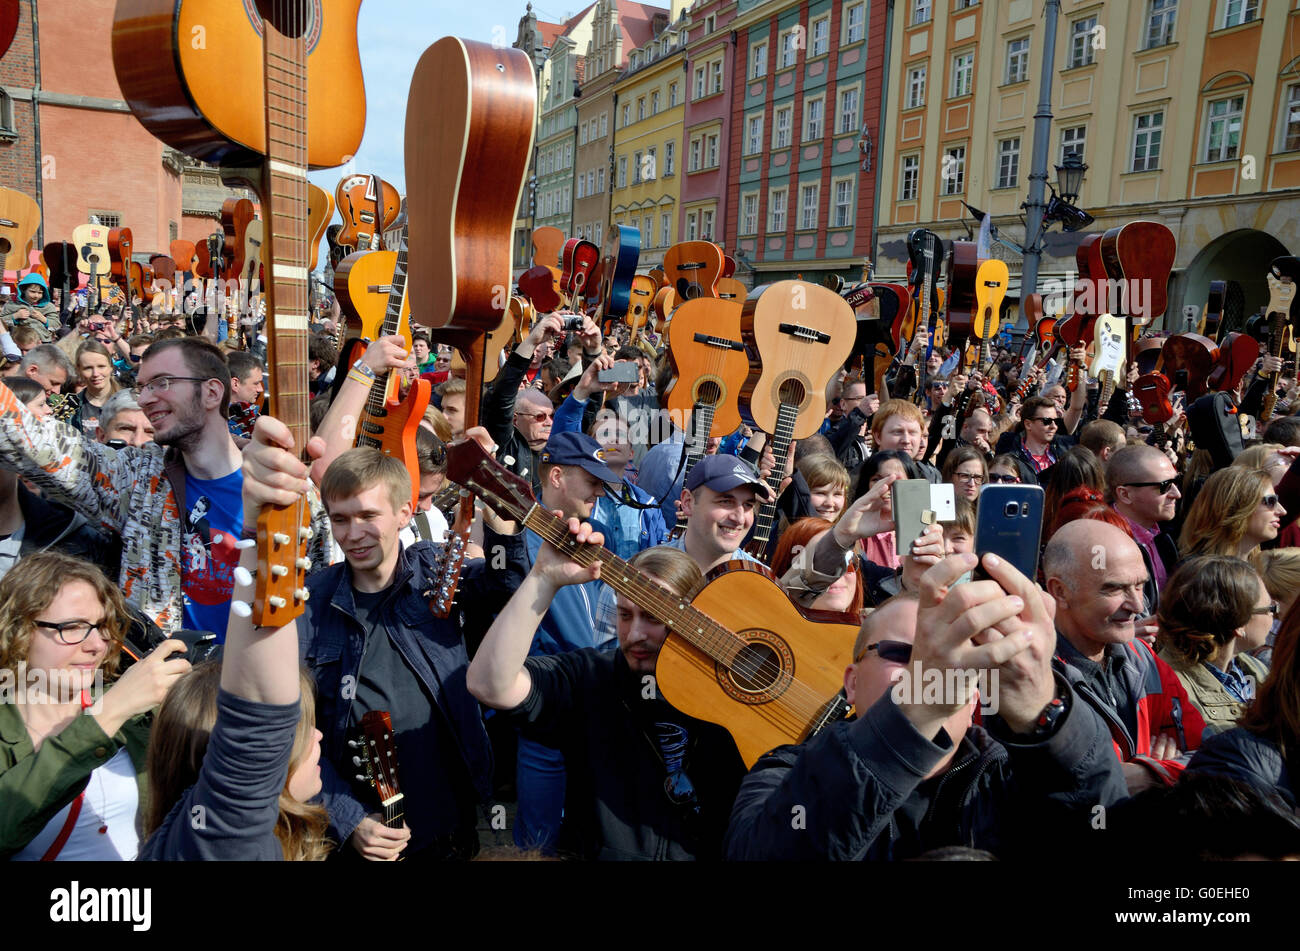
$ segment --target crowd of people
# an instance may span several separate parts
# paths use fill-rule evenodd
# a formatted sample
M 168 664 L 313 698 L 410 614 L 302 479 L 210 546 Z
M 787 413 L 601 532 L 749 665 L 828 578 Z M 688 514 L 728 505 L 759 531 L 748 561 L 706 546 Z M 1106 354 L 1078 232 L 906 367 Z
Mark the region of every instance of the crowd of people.
M 1096 380 L 1064 385 L 1065 351 L 1022 386 L 1018 355 L 1003 349 L 983 375 L 936 349 L 915 400 L 891 371 L 878 393 L 869 369 L 826 380 L 827 417 L 782 460 L 747 425 L 694 446 L 659 407 L 672 373 L 663 338 L 544 315 L 523 330 L 477 401 L 469 401 L 462 360 L 425 331 L 374 340 L 351 365 L 336 365 L 347 322 L 327 301 L 310 327 L 311 441 L 303 447 L 263 405 L 273 381 L 262 324 L 233 314 L 65 307 L 66 324 L 40 276 L 28 276 L 0 313 L 0 754 L 0 855 L 13 859 L 815 859 L 1030 858 L 1064 843 L 1117 856 L 1142 849 L 1187 858 L 1300 857 L 1300 613 L 1292 610 L 1300 584 L 1300 420 L 1294 375 L 1283 373 L 1277 413 L 1228 460 L 1189 440 L 1182 416 L 1152 428 L 1120 389 L 1099 419 Z M 654 688 L 658 657 L 677 620 L 661 606 L 691 600 L 713 576 L 740 563 L 769 575 L 808 618 L 824 621 L 829 652 L 843 658 L 843 712 L 746 762 L 728 725 L 688 716 Z M 447 445 L 474 439 L 563 521 L 568 540 L 541 535 L 479 500 L 454 611 L 432 611 L 458 491 L 447 479 Z M 253 601 L 259 511 L 306 501 L 310 514 L 304 613 L 281 627 L 259 627 L 240 605 Z M 434 385 L 413 463 L 353 443 L 373 381 L 390 371 Z M 1036 575 L 975 548 L 980 503 L 989 485 L 1041 485 L 1045 497 Z M 402 799 L 385 801 L 359 771 L 362 717 L 381 710 L 390 716 Z M 895 486 L 906 479 L 953 486 L 954 510 L 903 545 L 893 517 Z M 585 546 L 602 546 L 670 596 L 633 598 L 604 583 L 601 561 L 572 557 Z M 774 504 L 777 524 L 767 547 L 748 545 L 759 507 Z M 922 695 L 897 686 L 932 671 L 955 688 Z M 635 383 L 602 382 L 600 373 L 624 361 L 638 366 Z

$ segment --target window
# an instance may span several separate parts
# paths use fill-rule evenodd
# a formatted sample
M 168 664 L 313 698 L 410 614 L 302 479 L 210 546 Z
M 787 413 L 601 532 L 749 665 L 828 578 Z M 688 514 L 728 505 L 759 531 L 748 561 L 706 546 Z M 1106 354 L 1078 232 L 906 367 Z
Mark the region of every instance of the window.
M 972 7 L 976 4 L 976 0 L 956 0 L 956 9 L 964 9 Z
M 772 149 L 780 149 L 789 147 L 791 143 L 791 132 L 792 106 L 786 106 L 775 110 L 774 118 L 774 129 Z
M 617 187 L 621 188 L 626 187 L 627 181 L 627 156 L 622 156 L 618 158 L 618 182 Z
M 754 45 L 751 50 L 750 59 L 750 79 L 756 79 L 761 78 L 766 75 L 768 43 L 762 42 Z
M 713 240 L 713 229 L 715 213 L 713 210 L 705 210 L 701 216 L 701 239 L 706 240 Z
M 631 120 L 631 105 L 630 104 L 624 104 L 622 112 L 622 126 L 624 128 L 630 124 Z
M 169 241 L 174 241 L 178 239 L 178 224 L 174 221 L 169 221 L 168 231 L 169 235 Z
M 1010 139 L 1000 140 L 998 144 L 998 161 L 997 188 L 1010 188 L 1018 185 L 1020 153 L 1020 137 L 1015 137 Z
M 913 7 L 911 25 L 916 25 L 928 22 L 931 18 L 932 13 L 931 0 L 913 0 Z
M 13 110 L 13 101 L 10 95 L 4 90 L 0 88 L 0 131 L 6 132 L 11 134 L 16 133 L 16 128 Z
M 1071 25 L 1071 39 L 1069 64 L 1070 68 L 1087 65 L 1094 62 L 1094 38 L 1096 34 L 1097 19 L 1095 16 L 1073 21 Z
M 1152 48 L 1172 43 L 1174 39 L 1177 0 L 1151 0 L 1148 15 L 1144 48 Z
M 602 224 L 598 222 L 594 225 L 593 242 L 599 246 L 602 242 Z
M 903 201 L 915 200 L 918 194 L 919 178 L 919 156 L 915 155 L 903 156 L 901 167 L 899 199 Z
M 706 88 L 706 71 L 705 67 L 701 66 L 695 69 L 694 76 L 694 99 L 700 99 L 704 97 Z
M 648 215 L 643 218 L 641 227 L 642 243 L 643 247 L 653 247 L 653 239 L 654 235 L 653 226 L 653 220 L 652 216 Z
M 1203 162 L 1213 162 L 1233 160 L 1237 158 L 1240 141 L 1244 100 L 1243 95 L 1215 101 L 1208 103 L 1206 145 Z
M 599 128 L 599 134 L 602 139 L 608 135 L 607 117 L 607 113 L 603 113 L 600 115 Z
M 850 227 L 853 223 L 853 180 L 848 179 L 835 182 L 834 227 L 839 228 Z
M 907 108 L 915 108 L 925 105 L 925 91 L 927 67 L 924 63 L 909 70 L 907 76 Z
M 603 193 L 605 190 L 605 170 L 603 167 L 596 170 L 597 178 L 597 193 Z
M 646 116 L 646 101 L 645 97 L 639 97 L 637 101 L 637 120 L 640 121 L 644 120 Z
M 668 141 L 665 145 L 665 165 L 664 176 L 670 176 L 674 174 L 675 154 L 675 141 Z
M 573 144 L 570 142 L 565 144 L 565 159 L 563 168 L 571 168 L 573 164 Z
M 709 35 L 715 30 L 715 16 L 711 14 L 705 20 L 704 35 Z
M 956 55 L 953 60 L 952 83 L 951 97 L 955 98 L 970 95 L 972 86 L 974 52 L 969 52 Z
M 786 224 L 786 203 L 788 191 L 785 187 L 769 190 L 769 213 L 768 232 L 784 232 Z
M 741 234 L 757 234 L 757 220 L 758 198 L 757 194 L 748 194 L 742 197 Z
M 1159 165 L 1163 125 L 1163 112 L 1159 112 L 1135 115 L 1132 157 L 1130 171 L 1148 171 L 1157 169 Z
M 719 134 L 715 133 L 708 136 L 706 142 L 706 168 L 716 168 L 719 164 Z
M 846 45 L 861 41 L 865 34 L 865 2 L 858 2 L 846 6 L 843 13 L 843 26 L 844 36 L 843 41 Z
M 1061 158 L 1062 164 L 1066 156 L 1072 153 L 1077 155 L 1081 161 L 1085 159 L 1086 131 L 1086 126 L 1063 128 L 1061 136 Z
M 660 106 L 660 94 L 658 90 L 656 90 L 651 93 L 650 102 L 650 113 L 652 116 L 658 113 Z
M 1258 14 L 1258 0 L 1224 0 L 1224 18 L 1223 27 L 1225 28 L 1238 25 L 1247 22 L 1256 18 Z
M 820 185 L 815 184 L 811 185 L 803 185 L 801 189 L 801 199 L 800 228 L 806 230 L 816 229 L 818 225 L 818 209 Z
M 579 145 L 586 145 L 588 140 L 588 128 L 586 122 L 580 125 L 579 136 Z
M 763 114 L 748 117 L 745 155 L 757 154 L 762 151 L 763 127 Z
M 678 83 L 674 82 L 669 84 L 669 97 L 668 106 L 671 108 L 676 106 L 678 102 Z
M 691 213 L 687 215 L 687 240 L 697 240 L 698 236 L 698 217 L 696 213 Z
M 585 188 L 585 176 L 578 176 L 577 181 L 576 198 L 579 199 L 586 197 Z
M 120 211 L 114 211 L 96 210 L 92 209 L 89 213 L 88 217 L 93 224 L 97 220 L 99 226 L 106 228 L 121 228 L 122 214 Z
M 804 114 L 805 122 L 803 140 L 807 141 L 816 140 L 822 138 L 824 125 L 823 121 L 824 101 L 822 97 L 806 101 Z
M 1281 125 L 1284 137 L 1282 149 L 1288 151 L 1300 150 L 1300 83 L 1289 85 L 1284 105 L 1285 111 Z
M 638 150 L 633 154 L 632 185 L 640 184 L 642 181 L 642 173 L 644 165 L 642 151 Z
M 791 67 L 795 64 L 797 58 L 796 39 L 797 34 L 793 28 L 780 34 L 780 53 L 778 65 L 778 69 L 783 69 Z
M 595 170 L 589 170 L 586 175 L 587 183 L 587 191 L 588 195 L 593 195 L 597 194 L 595 186 L 596 186 L 596 174 Z M 603 191 L 603 181 L 601 190 Z
M 661 216 L 660 247 L 670 247 L 670 233 L 671 217 L 670 213 L 663 213 Z
M 697 137 L 691 140 L 690 145 L 690 153 L 688 170 L 692 172 L 700 170 L 702 161 L 703 146 L 703 142 L 701 138 Z
M 964 192 L 964 170 L 966 150 L 964 146 L 956 146 L 945 149 L 945 160 L 942 164 L 943 194 L 947 195 L 958 194 Z
M 711 77 L 710 94 L 721 93 L 723 86 L 723 63 L 720 59 L 711 63 Z
M 810 55 L 815 57 L 824 55 L 828 52 L 829 44 L 830 15 L 826 15 L 814 21 L 811 26 L 811 51 Z
M 1007 46 L 1005 82 L 1009 84 L 1028 80 L 1029 54 L 1029 37 L 1022 37 L 1008 41 Z
M 652 180 L 656 178 L 658 173 L 657 164 L 657 147 L 650 147 L 647 151 L 643 178 L 647 180 Z
M 859 92 L 856 86 L 839 91 L 839 104 L 836 133 L 841 134 L 855 132 L 858 126 L 859 118 Z

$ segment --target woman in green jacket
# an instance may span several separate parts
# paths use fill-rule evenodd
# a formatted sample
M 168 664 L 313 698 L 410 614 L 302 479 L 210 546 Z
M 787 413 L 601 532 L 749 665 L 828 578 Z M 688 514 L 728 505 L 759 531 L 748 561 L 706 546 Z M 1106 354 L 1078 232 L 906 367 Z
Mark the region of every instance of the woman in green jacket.
M 1161 594 L 1158 614 L 1160 632 L 1158 656 L 1171 666 L 1212 733 L 1231 729 L 1254 697 L 1267 672 L 1267 666 L 1247 653 L 1265 644 L 1278 608 L 1256 571 L 1243 559 L 1222 555 L 1208 555 L 1185 560 L 1171 576 Z
M 168 640 L 104 689 L 103 683 L 116 675 L 127 615 L 121 593 L 95 565 L 59 553 L 45 552 L 23 557 L 0 583 L 0 858 L 27 860 L 132 860 L 137 854 L 149 724 L 145 714 L 161 702 L 171 685 L 190 669 L 181 641 Z

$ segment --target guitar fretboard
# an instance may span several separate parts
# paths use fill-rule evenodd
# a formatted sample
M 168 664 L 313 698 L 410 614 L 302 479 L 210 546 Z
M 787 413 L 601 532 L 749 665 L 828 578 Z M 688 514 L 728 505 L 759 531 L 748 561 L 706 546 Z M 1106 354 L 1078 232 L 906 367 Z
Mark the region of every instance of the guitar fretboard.
M 783 467 L 788 455 L 795 425 L 798 419 L 798 406 L 783 402 L 778 409 L 777 419 L 772 436 L 771 445 L 776 464 L 766 480 L 774 501 L 762 503 L 756 516 L 752 544 L 755 548 L 764 549 L 769 541 L 776 512 L 776 502 L 784 475 Z
M 400 331 L 401 316 L 406 295 L 407 271 L 407 233 L 405 227 L 398 247 L 393 277 L 388 289 L 388 298 L 381 335 L 387 336 L 396 335 Z M 381 418 L 384 413 L 389 389 L 390 373 L 385 371 L 378 374 L 371 386 L 367 401 L 365 416 L 371 420 Z M 367 434 L 369 426 L 365 422 L 358 430 L 357 446 L 378 446 L 378 441 Z

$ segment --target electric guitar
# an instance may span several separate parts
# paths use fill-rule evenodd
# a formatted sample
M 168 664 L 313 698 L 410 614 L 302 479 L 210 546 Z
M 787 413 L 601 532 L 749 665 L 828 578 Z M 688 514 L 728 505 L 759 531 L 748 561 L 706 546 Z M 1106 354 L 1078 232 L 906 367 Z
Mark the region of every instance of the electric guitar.
M 1115 378 L 1122 370 L 1127 351 L 1127 332 L 1123 319 L 1107 313 L 1099 315 L 1094 326 L 1095 354 L 1089 369 L 1090 375 L 1098 379 L 1101 385 L 1098 404 L 1098 417 L 1104 417 L 1115 388 Z
M 227 281 L 239 280 L 244 276 L 245 244 L 245 237 L 248 226 L 256 217 L 255 207 L 252 201 L 246 198 L 228 198 L 222 203 L 221 216 L 223 239 L 220 277 Z
M 686 715 L 722 725 L 731 733 L 747 766 L 777 745 L 800 743 L 849 713 L 850 708 L 841 692 L 844 668 L 849 664 L 859 621 L 847 615 L 803 611 L 795 606 L 762 566 L 736 561 L 722 567 L 691 600 L 679 598 L 603 546 L 575 543 L 563 520 L 536 503 L 528 483 L 492 459 L 472 440 L 458 440 L 448 447 L 448 477 L 471 488 L 506 518 L 521 522 L 578 564 L 601 563 L 601 577 L 616 591 L 670 627 L 658 658 L 655 679 L 665 701 Z
M 383 232 L 394 225 L 401 210 L 401 199 L 395 187 L 377 176 L 357 174 L 343 177 L 336 186 L 336 205 L 344 224 L 336 239 L 338 244 L 353 247 L 356 251 L 384 250 Z
M 1300 275 L 1300 258 L 1286 256 L 1274 259 L 1266 276 L 1270 297 L 1266 310 L 1269 328 L 1268 341 L 1269 355 L 1282 358 L 1284 346 L 1291 339 L 1286 332 L 1293 329 L 1291 316 L 1296 294 L 1296 285 Z M 1277 386 L 1281 371 L 1265 375 L 1266 385 L 1259 419 L 1261 423 L 1270 421 L 1277 399 Z
M 908 235 L 908 250 L 911 267 L 912 314 L 904 320 L 901 330 L 902 338 L 911 341 L 925 333 L 925 356 L 915 362 L 910 372 L 914 373 L 916 389 L 912 401 L 919 403 L 926 393 L 926 363 L 934 345 L 935 325 L 940 306 L 937 291 L 938 270 L 940 259 L 940 240 L 935 233 L 926 229 L 916 229 Z M 903 373 L 895 386 L 900 392 L 905 391 L 909 382 Z

